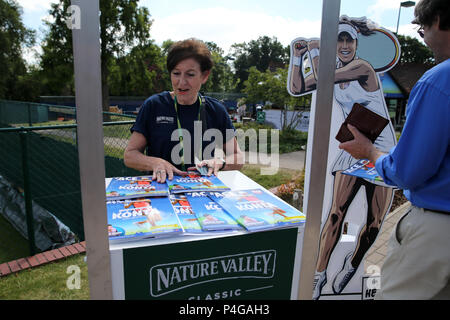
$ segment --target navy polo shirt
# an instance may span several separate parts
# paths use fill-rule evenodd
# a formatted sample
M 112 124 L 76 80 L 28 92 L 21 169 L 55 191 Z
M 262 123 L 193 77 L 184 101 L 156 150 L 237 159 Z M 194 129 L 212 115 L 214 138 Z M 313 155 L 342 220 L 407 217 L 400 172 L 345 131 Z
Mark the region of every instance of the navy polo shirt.
M 180 156 L 180 144 L 176 113 L 173 100 L 169 92 L 167 91 L 149 97 L 144 103 L 140 109 L 135 123 L 130 130 L 138 132 L 144 135 L 147 141 L 146 153 L 148 156 L 157 157 L 164 159 L 181 169 Z M 231 121 L 226 109 L 218 100 L 208 97 L 204 97 L 205 101 L 202 105 L 205 109 L 205 115 L 207 124 L 205 133 L 202 140 L 202 153 L 203 159 L 214 157 L 214 143 L 216 143 L 216 139 L 221 139 L 223 144 L 234 136 L 235 129 Z M 181 128 L 187 130 L 188 134 L 183 134 L 184 160 L 186 168 L 194 165 L 194 122 L 198 120 L 199 110 L 200 104 L 198 100 L 192 105 L 183 105 L 177 104 L 178 112 L 178 118 L 180 122 Z M 201 137 L 201 125 L 199 124 L 196 131 L 199 138 Z M 171 157 L 173 153 L 176 157 Z

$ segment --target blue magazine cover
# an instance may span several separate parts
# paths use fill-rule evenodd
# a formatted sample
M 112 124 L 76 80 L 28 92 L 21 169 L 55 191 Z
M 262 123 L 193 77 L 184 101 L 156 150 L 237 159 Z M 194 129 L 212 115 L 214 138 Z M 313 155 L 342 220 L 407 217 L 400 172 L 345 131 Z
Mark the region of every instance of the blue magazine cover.
M 185 194 L 190 204 L 192 209 L 196 216 L 203 230 L 209 231 L 226 230 L 240 230 L 243 228 L 237 224 L 236 220 L 229 215 L 222 208 L 218 203 L 211 199 L 208 195 L 213 195 L 218 192 L 190 192 Z
M 299 225 L 305 222 L 305 215 L 299 211 L 261 189 L 251 189 L 247 190 L 228 191 L 221 194 L 214 194 L 209 197 L 221 205 L 235 220 L 249 231 L 257 231 Z
M 168 197 L 148 197 L 144 198 L 119 200 L 109 200 L 106 204 L 107 208 L 108 234 L 110 240 L 134 240 L 151 237 L 175 235 L 182 233 L 182 229 L 178 219 L 175 213 Z
M 378 173 L 373 163 L 366 159 L 361 159 L 347 169 L 342 172 L 343 174 L 350 175 L 370 180 L 378 184 L 383 185 L 389 187 L 394 187 L 385 184 L 382 178 Z
M 185 195 L 183 194 L 171 194 L 169 197 L 172 204 L 174 210 L 182 226 L 185 233 L 190 234 L 199 234 L 203 233 L 202 227 L 199 223 L 196 216 L 193 211 Z
M 113 177 L 110 182 L 106 188 L 106 196 L 107 200 L 122 199 L 126 199 L 144 197 L 165 196 L 169 196 L 168 187 L 166 183 L 159 183 L 156 181 L 152 181 L 152 176 L 137 176 L 135 177 Z
M 200 191 L 225 191 L 230 190 L 219 178 L 213 175 L 209 176 L 202 176 L 196 173 L 192 173 L 187 176 L 179 176 L 175 175 L 172 180 L 167 180 L 167 185 L 168 183 L 170 193 L 180 193 Z

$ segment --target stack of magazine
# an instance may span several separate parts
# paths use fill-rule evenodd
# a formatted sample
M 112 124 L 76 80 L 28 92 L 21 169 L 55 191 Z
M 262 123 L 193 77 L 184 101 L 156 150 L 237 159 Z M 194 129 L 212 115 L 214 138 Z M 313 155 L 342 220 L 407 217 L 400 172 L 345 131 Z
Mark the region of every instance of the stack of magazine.
M 152 176 L 124 177 L 112 177 L 106 188 L 109 239 L 114 242 L 123 241 L 129 241 L 166 236 L 195 235 L 208 235 L 241 231 L 251 232 L 299 225 L 305 222 L 305 215 L 263 189 L 256 189 L 232 191 L 216 176 L 203 176 L 194 174 L 187 176 L 174 176 L 172 180 L 167 180 L 165 184 L 152 181 Z
M 135 240 L 146 238 L 181 234 L 183 230 L 169 198 L 169 194 L 167 185 L 152 181 L 152 176 L 140 176 L 136 177 L 117 177 L 111 178 L 110 182 L 106 188 L 106 201 L 109 239 L 115 241 L 122 241 Z
M 262 189 L 252 189 L 248 190 L 238 190 L 225 192 L 221 194 L 217 193 L 211 194 L 210 197 L 232 216 L 239 224 L 249 231 L 256 231 L 298 225 L 305 222 L 305 218 L 304 214 Z

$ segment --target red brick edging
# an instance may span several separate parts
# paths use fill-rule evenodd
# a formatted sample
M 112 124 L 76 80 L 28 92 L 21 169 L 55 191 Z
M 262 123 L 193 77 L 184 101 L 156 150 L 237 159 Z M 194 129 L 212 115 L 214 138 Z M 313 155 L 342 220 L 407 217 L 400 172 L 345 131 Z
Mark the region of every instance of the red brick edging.
M 8 262 L 0 264 L 0 278 L 7 275 L 21 271 L 27 269 L 63 259 L 78 254 L 86 252 L 86 244 L 84 240 L 83 242 L 77 243 L 67 246 L 36 254 L 36 255 L 24 258 L 22 258 Z

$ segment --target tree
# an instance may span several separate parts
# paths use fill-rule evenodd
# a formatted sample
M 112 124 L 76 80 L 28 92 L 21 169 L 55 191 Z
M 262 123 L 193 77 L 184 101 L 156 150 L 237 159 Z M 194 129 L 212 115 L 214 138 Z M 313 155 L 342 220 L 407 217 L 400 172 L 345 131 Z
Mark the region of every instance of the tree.
M 265 103 L 263 102 L 270 99 L 267 95 L 267 91 L 268 87 L 266 83 L 267 78 L 267 74 L 258 70 L 255 66 L 249 68 L 249 74 L 247 79 L 243 83 L 244 88 L 243 88 L 242 92 L 248 94 L 244 102 L 250 104 Z
M 115 96 L 149 96 L 153 93 L 171 89 L 170 81 L 168 73 L 165 67 L 165 58 L 157 45 L 151 44 L 144 46 L 138 45 L 132 49 L 130 53 L 122 57 L 113 60 L 109 67 L 110 76 L 109 77 L 109 83 L 110 95 Z
M 49 13 L 53 21 L 44 20 L 44 24 L 49 28 L 41 45 L 42 51 L 40 62 L 40 77 L 42 81 L 42 89 L 44 94 L 49 95 L 74 95 L 74 74 L 73 57 L 72 34 L 71 30 L 66 26 L 67 13 L 67 9 L 70 4 L 70 0 L 62 1 L 58 3 L 52 3 Z
M 109 67 L 113 64 L 114 60 L 124 56 L 138 45 L 143 48 L 151 45 L 150 28 L 152 23 L 148 9 L 143 7 L 138 7 L 139 0 L 100 0 L 100 28 L 101 50 L 102 96 L 102 107 L 104 111 L 109 111 Z M 50 91 L 73 90 L 73 68 L 72 37 L 71 30 L 67 28 L 66 21 L 69 16 L 67 9 L 70 4 L 70 0 L 60 0 L 59 3 L 52 4 L 52 8 L 49 13 L 54 19 L 53 23 L 47 23 L 49 30 L 45 38 L 43 46 L 42 67 Z M 54 76 L 59 78 L 59 83 L 53 83 Z
M 401 46 L 401 52 L 400 63 L 413 63 L 430 64 L 434 63 L 434 57 L 432 51 L 425 45 L 415 38 L 409 37 L 410 36 L 396 35 L 399 41 Z
M 202 90 L 206 92 L 228 92 L 233 91 L 234 87 L 233 77 L 230 65 L 227 64 L 228 57 L 224 57 L 224 51 L 213 42 L 205 42 L 211 52 L 212 57 L 213 61 L 213 67 L 210 75 L 208 80 L 203 87 Z
M 235 80 L 239 80 L 237 90 L 242 90 L 244 86 L 243 84 L 247 79 L 249 75 L 249 70 L 253 65 L 258 71 L 265 72 L 268 68 L 272 71 L 278 68 L 281 68 L 288 64 L 289 54 L 289 47 L 285 47 L 278 41 L 276 37 L 270 38 L 267 36 L 262 36 L 256 40 L 252 40 L 248 43 L 232 44 L 232 52 L 231 56 L 234 58 Z
M 102 87 L 102 107 L 104 111 L 109 111 L 109 94 L 108 81 L 109 71 L 108 67 L 111 63 L 114 57 L 119 57 L 125 54 L 126 50 L 139 44 L 140 46 L 145 47 L 151 44 L 150 33 L 150 28 L 152 23 L 148 9 L 144 7 L 138 7 L 139 0 L 100 0 L 100 17 L 101 59 Z
M 286 82 L 288 71 L 287 66 L 283 68 L 278 68 L 272 72 L 269 68 L 264 72 L 259 71 L 256 67 L 251 67 L 249 70 L 249 74 L 248 78 L 244 83 L 244 87 L 243 92 L 247 94 L 246 103 L 264 103 L 271 102 L 273 107 L 276 107 L 282 110 L 280 116 L 281 118 L 282 130 L 290 130 L 296 127 L 300 120 L 298 112 L 295 112 L 293 116 L 288 119 L 288 111 L 292 111 L 296 108 L 293 107 L 298 104 L 299 99 L 291 96 L 289 94 L 286 87 Z
M 28 81 L 26 64 L 22 57 L 22 52 L 23 46 L 31 47 L 34 43 L 34 31 L 26 28 L 23 23 L 21 17 L 22 13 L 22 9 L 15 0 L 0 0 L 0 98 L 7 99 L 22 99 L 27 98 L 27 85 Z

